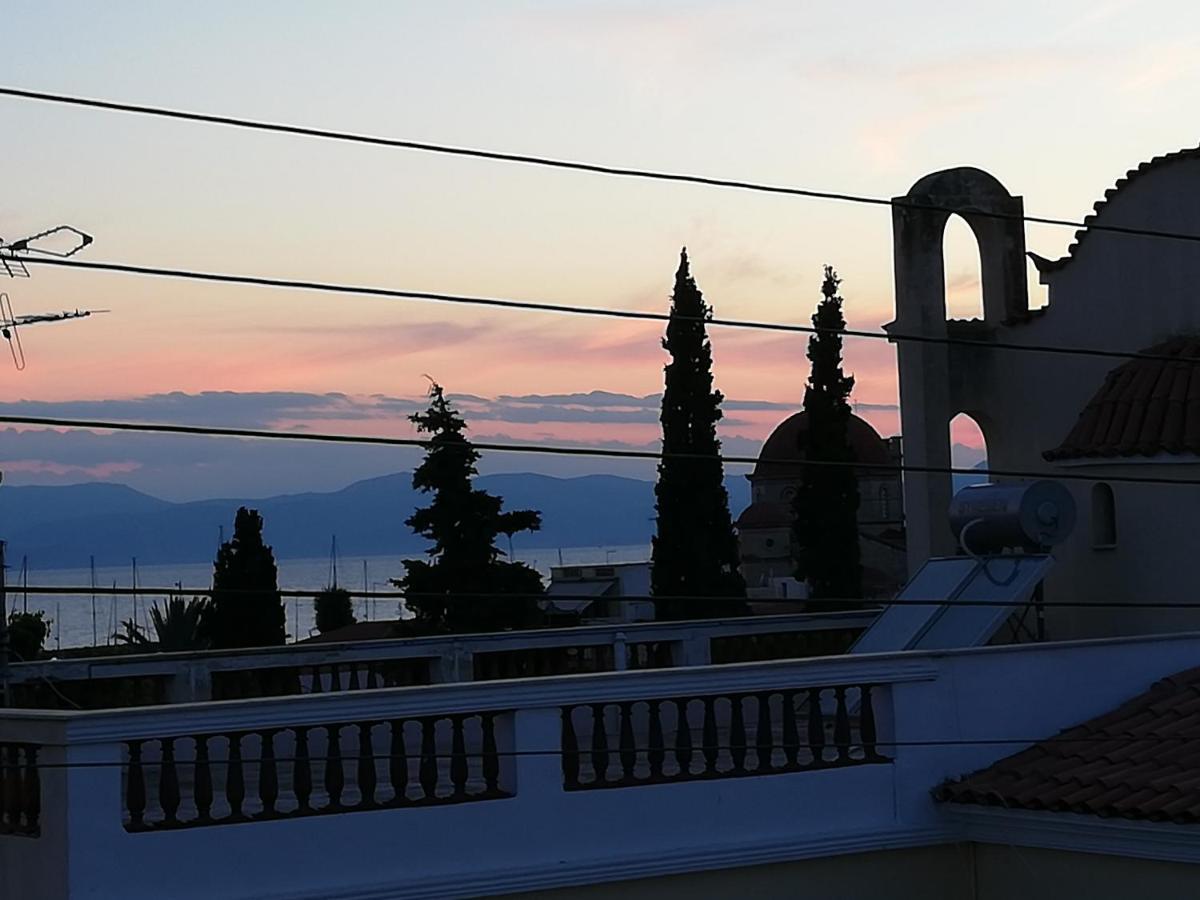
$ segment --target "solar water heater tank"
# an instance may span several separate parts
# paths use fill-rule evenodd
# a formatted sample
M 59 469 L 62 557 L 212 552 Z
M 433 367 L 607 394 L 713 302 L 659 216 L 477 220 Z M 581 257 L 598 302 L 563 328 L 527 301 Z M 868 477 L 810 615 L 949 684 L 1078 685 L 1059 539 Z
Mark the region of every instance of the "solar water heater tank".
M 954 534 L 975 553 L 992 553 L 1005 549 L 1040 550 L 1062 543 L 1072 532 L 1076 519 L 1076 507 L 1071 493 L 1057 481 L 1039 480 L 1034 482 L 990 483 L 965 487 L 954 496 L 950 508 L 950 524 Z

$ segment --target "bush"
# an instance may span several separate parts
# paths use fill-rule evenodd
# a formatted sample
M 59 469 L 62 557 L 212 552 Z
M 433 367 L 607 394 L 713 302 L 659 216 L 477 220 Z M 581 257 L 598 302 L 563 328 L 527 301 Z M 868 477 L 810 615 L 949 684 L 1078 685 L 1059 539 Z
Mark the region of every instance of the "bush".
M 31 612 L 13 612 L 8 619 L 10 659 L 17 661 L 32 661 L 39 658 L 50 634 L 50 630 L 53 620 L 46 618 L 43 611 Z

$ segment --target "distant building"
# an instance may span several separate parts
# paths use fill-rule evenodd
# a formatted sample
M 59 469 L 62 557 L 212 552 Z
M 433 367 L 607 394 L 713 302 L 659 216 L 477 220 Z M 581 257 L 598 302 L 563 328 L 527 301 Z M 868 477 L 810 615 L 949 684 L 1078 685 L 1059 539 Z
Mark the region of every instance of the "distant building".
M 792 504 L 803 475 L 808 425 L 807 413 L 799 412 L 789 417 L 774 430 L 764 444 L 753 472 L 747 477 L 751 484 L 751 503 L 740 515 L 736 524 L 740 539 L 741 569 L 751 597 L 804 597 L 804 586 L 794 579 L 798 553 L 792 534 Z M 857 460 L 872 467 L 857 469 L 860 499 L 859 526 L 865 596 L 889 597 L 906 582 L 903 493 L 899 469 L 882 469 L 876 467 L 901 464 L 901 444 L 899 436 L 883 439 L 870 424 L 857 416 L 851 416 L 847 434 Z
M 628 597 L 648 597 L 650 593 L 650 562 L 645 562 L 596 565 L 560 566 L 551 568 L 551 580 L 547 592 L 548 598 L 540 602 L 548 618 L 592 622 L 624 622 L 651 621 L 655 618 L 653 602 L 645 600 L 622 601 L 615 598 Z

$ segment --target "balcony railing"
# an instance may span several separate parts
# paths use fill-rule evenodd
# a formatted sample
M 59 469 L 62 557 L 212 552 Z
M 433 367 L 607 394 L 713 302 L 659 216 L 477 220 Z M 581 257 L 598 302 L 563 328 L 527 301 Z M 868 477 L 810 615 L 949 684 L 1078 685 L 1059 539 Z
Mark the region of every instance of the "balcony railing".
M 544 677 L 96 711 L 1 710 L 0 894 L 37 900 L 94 892 L 130 897 L 474 896 L 961 840 L 961 825 L 939 814 L 930 791 L 946 778 L 974 770 L 1015 749 L 1012 738 L 1036 739 L 1111 708 L 1156 679 L 1192 666 L 1200 649 L 1200 635 L 1169 635 L 1122 640 L 857 656 Z
M 666 668 L 828 655 L 844 652 L 877 613 L 861 611 L 580 627 L 490 634 L 391 639 L 342 644 L 318 643 L 232 651 L 150 654 L 14 664 L 11 668 L 12 705 L 24 708 L 77 708 L 94 709 L 371 690 L 445 683 Z

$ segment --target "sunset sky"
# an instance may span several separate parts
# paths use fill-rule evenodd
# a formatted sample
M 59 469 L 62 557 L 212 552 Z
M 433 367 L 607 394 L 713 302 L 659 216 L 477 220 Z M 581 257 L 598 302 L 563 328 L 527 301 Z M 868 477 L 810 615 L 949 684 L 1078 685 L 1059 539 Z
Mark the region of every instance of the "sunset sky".
M 1036 214 L 1080 218 L 1123 171 L 1156 154 L 1196 144 L 1200 89 L 1200 6 L 1194 3 L 1072 2 L 1039 3 L 573 2 L 288 2 L 14 4 L 4 12 L 0 84 L 402 138 L 892 197 L 928 171 L 970 163 L 993 172 Z M 851 326 L 875 329 L 892 317 L 891 225 L 887 209 L 557 171 L 158 120 L 0 98 L 4 169 L 0 234 L 8 240 L 65 221 L 94 233 L 89 259 L 665 312 L 680 246 L 687 245 L 699 285 L 720 317 L 806 322 L 818 297 L 822 264 L 839 268 Z M 41 269 L 30 280 L 1 283 L 19 314 L 74 306 L 111 308 L 109 316 L 26 330 L 27 372 L 0 367 L 0 410 L 411 435 L 405 416 L 432 376 L 466 400 L 474 436 L 653 447 L 658 431 L 652 396 L 662 389 L 661 325 Z M 63 483 L 104 476 L 173 497 L 337 487 L 359 476 L 411 466 L 407 455 L 350 457 L 154 438 L 4 434 L 0 449 L 6 483 Z M 713 329 L 717 384 L 732 401 L 723 433 L 729 452 L 752 453 L 772 426 L 800 403 L 807 370 L 802 337 Z M 887 435 L 897 430 L 894 348 L 861 339 L 846 346 L 862 414 Z M 947 270 L 953 313 L 978 310 L 977 258 L 964 224 L 952 223 Z M 1070 230 L 1030 226 L 1029 248 L 1053 259 L 1070 243 Z M 527 458 L 488 466 L 553 471 L 614 470 L 599 464 L 550 464 Z M 596 390 L 629 397 L 578 398 Z

